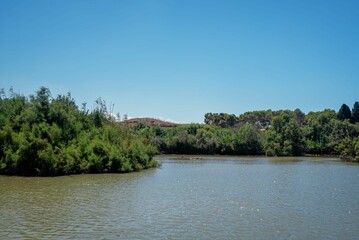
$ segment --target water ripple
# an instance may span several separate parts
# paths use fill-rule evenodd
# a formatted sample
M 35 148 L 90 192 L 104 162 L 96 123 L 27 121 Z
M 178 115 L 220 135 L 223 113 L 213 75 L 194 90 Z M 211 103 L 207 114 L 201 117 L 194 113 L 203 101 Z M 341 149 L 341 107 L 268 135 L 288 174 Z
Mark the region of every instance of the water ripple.
M 0 177 L 0 239 L 239 239 L 359 239 L 359 203 L 359 168 L 331 161 L 312 161 L 304 159 L 283 162 L 264 159 L 224 159 L 214 158 L 201 161 L 183 161 L 162 159 L 163 164 L 160 169 L 153 169 L 139 173 L 123 174 L 83 175 L 48 178 Z

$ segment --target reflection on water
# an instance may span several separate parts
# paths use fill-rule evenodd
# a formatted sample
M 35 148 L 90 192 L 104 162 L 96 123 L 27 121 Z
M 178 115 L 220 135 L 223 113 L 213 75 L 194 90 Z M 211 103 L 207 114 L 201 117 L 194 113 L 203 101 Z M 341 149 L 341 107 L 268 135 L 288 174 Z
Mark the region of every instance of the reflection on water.
M 169 156 L 159 158 L 162 163 L 160 168 L 147 170 L 139 173 L 123 174 L 81 175 L 47 178 L 0 177 L 0 239 L 12 239 L 16 238 L 29 239 L 78 239 L 82 238 L 99 239 L 244 239 L 250 238 L 267 239 L 359 239 L 359 165 L 348 165 L 334 159 L 312 158 L 268 158 L 204 157 L 200 159 L 180 159 Z

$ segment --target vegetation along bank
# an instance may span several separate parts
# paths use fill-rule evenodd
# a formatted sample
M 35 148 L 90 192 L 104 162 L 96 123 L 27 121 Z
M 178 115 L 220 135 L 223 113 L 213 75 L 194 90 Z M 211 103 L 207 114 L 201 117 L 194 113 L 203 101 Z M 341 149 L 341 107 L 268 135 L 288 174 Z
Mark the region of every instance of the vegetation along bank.
M 270 110 L 247 112 L 238 116 L 224 113 L 207 113 L 204 117 L 205 124 L 179 124 L 173 127 L 161 127 L 143 122 L 132 125 L 134 130 L 138 136 L 145 139 L 147 143 L 156 147 L 159 152 L 167 154 L 211 154 L 244 155 L 291 156 L 298 156 L 307 154 L 316 155 L 336 155 L 347 161 L 359 161 L 359 104 L 357 101 L 351 110 L 345 103 L 338 111 L 327 109 L 322 111 L 305 113 L 298 109 L 293 111 L 287 110 L 274 111 Z
M 109 117 L 106 107 L 105 102 L 100 99 L 96 100 L 96 106 L 93 111 L 89 112 L 84 104 L 80 110 L 71 95 L 62 95 L 52 98 L 49 89 L 42 87 L 33 96 L 25 97 L 11 92 L 8 98 L 2 89 L 0 96 L 0 174 L 34 176 L 47 176 L 84 173 L 112 173 L 136 171 L 156 166 L 157 162 L 153 158 L 157 150 L 152 145 L 148 144 L 131 129 L 114 124 Z
M 306 154 L 323 155 L 339 155 L 343 160 L 359 162 L 359 103 L 355 102 L 351 110 L 345 103 L 338 111 L 327 109 L 322 111 L 305 113 L 298 109 L 274 111 L 270 110 L 247 112 L 238 116 L 224 113 L 207 113 L 204 117 L 204 124 L 175 124 L 146 118 L 146 120 L 137 119 L 120 122 L 114 120 L 109 113 L 103 100 L 98 99 L 94 109 L 90 112 L 84 103 L 80 109 L 70 94 L 52 97 L 49 89 L 42 87 L 33 96 L 25 97 L 10 91 L 8 97 L 2 89 L 0 93 L 0 174 L 34 176 L 47 176 L 84 173 L 109 173 L 130 172 L 157 166 L 153 156 L 158 153 L 171 154 L 215 154 L 240 155 L 297 156 Z

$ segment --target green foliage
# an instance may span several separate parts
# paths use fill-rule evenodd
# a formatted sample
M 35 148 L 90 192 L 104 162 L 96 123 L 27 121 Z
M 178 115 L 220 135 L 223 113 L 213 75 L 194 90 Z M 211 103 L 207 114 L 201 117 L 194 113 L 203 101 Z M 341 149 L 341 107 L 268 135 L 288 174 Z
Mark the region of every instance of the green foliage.
M 338 112 L 338 119 L 343 120 L 347 119 L 351 119 L 351 111 L 349 107 L 345 104 L 342 104 L 342 105 Z
M 267 155 L 290 156 L 294 156 L 303 155 L 305 152 L 305 144 L 302 132 L 297 123 L 294 119 L 289 117 L 289 115 L 283 113 L 279 116 L 273 118 L 272 125 L 267 132 L 266 136 L 266 140 L 264 144 L 265 151 Z
M 69 93 L 52 98 L 50 91 L 42 86 L 34 95 L 27 98 L 10 92 L 10 97 L 7 97 L 4 91 L 0 91 L 0 174 L 37 176 L 47 176 L 83 173 L 112 173 L 137 171 L 156 166 L 157 162 L 152 159 L 157 152 L 172 154 L 222 154 L 245 155 L 293 156 L 306 154 L 335 154 L 348 161 L 359 161 L 359 124 L 354 124 L 358 122 L 359 102 L 354 103 L 353 112 L 344 104 L 337 114 L 334 110 L 327 110 L 305 114 L 300 109 L 272 111 L 272 110 L 248 112 L 237 117 L 233 114 L 217 113 L 206 113 L 205 124 L 184 124 L 168 128 L 156 126 L 149 126 L 143 123 L 132 126 L 125 124 L 116 124 L 110 120 L 105 101 L 97 99 L 93 112 L 87 111 L 85 103 L 80 110 Z
M 285 110 L 273 111 L 269 109 L 269 110 L 254 111 L 250 112 L 246 112 L 240 115 L 238 125 L 242 126 L 243 125 L 247 123 L 255 124 L 261 127 L 262 128 L 268 128 L 271 124 L 273 118 L 277 116 L 279 116 L 284 113 L 291 117 L 295 119 L 299 125 L 303 124 L 304 113 L 299 109 L 294 110 L 296 111 Z
M 172 128 L 164 128 L 159 131 L 158 127 L 147 127 L 145 132 L 151 132 L 150 141 L 152 145 L 156 146 L 159 151 L 163 153 L 174 154 L 238 154 L 245 155 L 262 153 L 262 148 L 260 140 L 262 134 L 259 128 L 251 123 L 237 129 L 231 128 L 223 128 L 218 126 L 214 126 L 197 124 L 189 124 L 187 125 L 182 125 Z M 136 132 L 140 136 L 144 137 L 143 129 Z
M 145 139 L 136 137 L 133 131 L 115 124 L 108 119 L 105 102 L 100 99 L 96 101 L 96 109 L 90 113 L 84 109 L 79 110 L 70 94 L 52 99 L 49 89 L 42 87 L 36 93 L 36 95 L 29 98 L 13 94 L 8 99 L 2 92 L 0 99 L 0 174 L 32 176 L 47 176 L 82 173 L 125 172 L 136 171 L 158 165 L 152 158 L 157 151 L 153 146 L 146 143 Z
M 258 155 L 265 154 L 269 156 L 296 156 L 306 154 L 314 154 L 318 155 L 333 154 L 354 161 L 359 158 L 359 144 L 356 139 L 359 135 L 359 124 L 354 125 L 348 120 L 338 120 L 336 111 L 327 109 L 319 112 L 311 112 L 304 114 L 299 108 L 293 111 L 287 110 L 272 111 L 272 110 L 248 112 L 240 115 L 235 121 L 235 125 L 226 121 L 235 115 L 210 113 L 205 114 L 205 124 L 192 124 L 182 125 L 172 128 L 151 127 L 144 124 L 139 124 L 134 126 L 136 134 L 146 142 L 156 147 L 160 153 L 175 154 L 224 154 L 247 155 Z
M 334 149 L 334 142 L 332 133 L 333 129 L 333 125 L 336 120 L 336 112 L 332 110 L 325 110 L 320 112 L 312 112 L 308 113 L 305 119 L 306 123 L 303 128 L 304 135 L 306 139 L 307 149 L 307 153 L 314 154 L 333 154 L 335 150 Z
M 239 128 L 236 134 L 235 139 L 235 145 L 234 147 L 239 154 L 252 155 L 258 155 L 263 153 L 263 147 L 261 142 L 263 138 L 258 125 L 250 124 L 251 123 L 246 123 L 245 125 Z
M 355 103 L 352 110 L 352 122 L 355 123 L 359 122 L 359 102 L 355 102 Z
M 356 156 L 356 151 L 355 146 L 356 142 L 352 141 L 352 139 L 348 138 L 344 138 L 343 140 L 342 138 L 336 147 L 336 149 L 340 154 L 340 156 L 343 160 L 348 161 L 354 161 L 355 159 L 358 160 L 358 156 Z
M 224 127 L 222 128 L 229 127 L 233 127 L 238 123 L 238 119 L 234 114 L 218 113 L 206 113 L 205 116 L 204 122 L 207 124 L 217 126 Z
M 244 130 L 244 126 L 250 124 L 259 128 L 259 133 L 255 139 L 259 139 L 249 144 L 244 143 L 253 136 L 248 134 L 244 136 L 240 134 L 234 140 L 234 147 L 231 141 L 223 141 L 228 143 L 224 148 L 222 142 L 217 138 L 217 143 L 221 149 L 230 149 L 239 154 L 262 154 L 282 156 L 301 155 L 306 153 L 313 154 L 334 154 L 344 156 L 351 156 L 350 159 L 355 160 L 358 155 L 356 151 L 350 149 L 355 149 L 355 147 L 343 143 L 343 138 L 354 144 L 359 134 L 359 125 L 351 124 L 356 121 L 353 116 L 350 123 L 349 121 L 351 114 L 350 109 L 343 105 L 338 114 L 333 110 L 328 109 L 320 112 L 311 112 L 306 115 L 298 109 L 291 111 L 287 110 L 273 111 L 272 110 L 248 112 L 240 115 L 236 126 L 238 130 L 234 129 L 233 131 L 238 133 Z M 359 110 L 359 104 L 355 103 L 353 109 L 353 113 Z M 257 146 L 252 150 L 251 146 Z M 222 153 L 218 149 L 216 153 Z M 213 122 L 208 123 L 213 124 Z

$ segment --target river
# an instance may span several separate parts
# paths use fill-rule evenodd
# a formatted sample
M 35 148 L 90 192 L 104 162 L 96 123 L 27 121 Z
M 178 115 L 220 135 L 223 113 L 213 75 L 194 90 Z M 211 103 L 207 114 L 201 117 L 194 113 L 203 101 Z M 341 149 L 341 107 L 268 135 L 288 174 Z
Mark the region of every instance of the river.
M 359 239 L 359 165 L 340 162 L 336 159 L 299 157 L 300 158 L 281 158 L 205 157 L 199 160 L 193 159 L 181 159 L 175 156 L 160 156 L 159 160 L 162 164 L 160 168 L 146 170 L 138 173 L 118 174 L 80 175 L 54 177 L 18 177 L 0 176 L 0 239 Z

